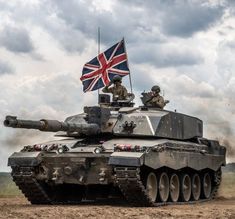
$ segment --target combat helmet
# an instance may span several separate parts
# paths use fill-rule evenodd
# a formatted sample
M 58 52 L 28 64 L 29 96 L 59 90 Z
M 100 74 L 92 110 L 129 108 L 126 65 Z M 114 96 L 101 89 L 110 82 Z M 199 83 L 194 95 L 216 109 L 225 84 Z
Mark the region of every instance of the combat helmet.
M 160 91 L 161 91 L 159 86 L 158 85 L 154 85 L 151 89 L 151 91 L 155 92 L 160 93 Z
M 118 82 L 122 82 L 122 77 L 118 75 L 115 75 L 112 80 L 113 83 Z

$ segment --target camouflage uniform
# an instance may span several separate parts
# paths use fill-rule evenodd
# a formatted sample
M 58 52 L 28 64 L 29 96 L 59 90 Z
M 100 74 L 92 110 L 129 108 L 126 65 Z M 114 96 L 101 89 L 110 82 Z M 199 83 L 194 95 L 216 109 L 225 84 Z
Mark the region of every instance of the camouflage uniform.
M 107 93 L 112 93 L 113 95 L 113 100 L 125 100 L 127 97 L 127 90 L 124 86 L 120 85 L 114 85 L 114 86 L 109 88 L 108 86 L 104 87 L 102 90 L 102 92 Z
M 159 86 L 157 85 L 153 86 L 151 89 L 152 93 L 149 93 L 153 96 L 146 102 L 147 104 L 147 105 L 160 108 L 163 109 L 165 105 L 165 102 L 163 97 L 159 95 L 159 94 L 161 90 Z
M 164 98 L 158 94 L 156 94 L 156 95 L 152 97 L 152 100 L 151 98 L 149 102 L 148 100 L 148 105 L 150 105 L 154 107 L 157 107 L 163 109 L 165 105 Z

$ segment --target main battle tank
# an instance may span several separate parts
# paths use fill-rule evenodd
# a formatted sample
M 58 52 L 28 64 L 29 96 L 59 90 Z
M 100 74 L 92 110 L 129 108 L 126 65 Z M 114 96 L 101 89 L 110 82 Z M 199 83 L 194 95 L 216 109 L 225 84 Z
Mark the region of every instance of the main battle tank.
M 63 139 L 37 144 L 24 146 L 20 152 L 15 152 L 9 157 L 8 164 L 12 169 L 12 177 L 18 187 L 32 204 L 48 204 L 79 203 L 85 200 L 93 200 L 101 198 L 108 198 L 123 197 L 131 204 L 137 206 L 156 206 L 174 203 L 188 203 L 209 200 L 215 197 L 221 181 L 221 166 L 225 165 L 225 157 L 226 151 L 225 147 L 220 145 L 218 141 L 203 138 L 203 122 L 197 118 L 176 112 L 169 111 L 147 106 L 133 107 L 132 101 L 121 101 L 111 103 L 107 95 L 100 95 L 99 106 L 85 107 L 83 113 L 66 118 L 63 123 L 56 120 L 42 120 L 38 121 L 20 120 L 13 116 L 7 116 L 3 124 L 8 127 L 32 129 L 54 132 Z M 145 93 L 141 99 L 144 103 Z

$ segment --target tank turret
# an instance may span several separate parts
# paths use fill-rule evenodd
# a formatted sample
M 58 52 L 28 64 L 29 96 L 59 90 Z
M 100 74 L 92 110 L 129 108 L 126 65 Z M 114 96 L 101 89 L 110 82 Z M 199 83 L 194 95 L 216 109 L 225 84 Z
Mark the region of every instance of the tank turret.
M 42 119 L 37 121 L 27 120 L 20 120 L 13 116 L 7 116 L 4 122 L 4 126 L 16 128 L 35 129 L 47 132 L 64 132 L 61 135 L 74 137 L 104 134 L 110 133 L 115 136 L 136 137 L 144 137 L 167 138 L 171 139 L 184 140 L 200 138 L 203 136 L 203 124 L 201 120 L 197 118 L 175 112 L 168 111 L 150 107 L 151 108 L 142 107 L 138 108 L 130 107 L 112 107 L 114 106 L 104 107 L 95 106 L 93 107 L 84 107 L 84 113 L 69 117 L 63 122 L 56 120 L 52 120 Z

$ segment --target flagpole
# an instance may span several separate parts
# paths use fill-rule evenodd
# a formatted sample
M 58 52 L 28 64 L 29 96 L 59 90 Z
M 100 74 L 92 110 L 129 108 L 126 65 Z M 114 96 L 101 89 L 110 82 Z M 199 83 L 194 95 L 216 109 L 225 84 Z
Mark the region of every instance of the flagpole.
M 128 57 L 126 49 L 125 40 L 124 42 L 124 38 L 123 36 L 124 45 L 124 49 L 126 54 L 127 60 L 127 64 L 129 71 L 129 80 L 131 91 L 132 94 L 133 92 L 132 87 L 132 83 L 131 74 L 129 66 Z
M 132 90 L 132 80 L 131 80 L 131 74 L 129 73 L 129 82 L 130 82 L 131 93 L 133 93 L 133 90 Z M 129 67 L 128 67 L 129 68 Z M 130 71 L 129 72 L 130 72 Z
M 100 53 L 100 27 L 98 27 L 98 40 L 97 38 L 98 42 L 98 56 Z M 98 97 L 99 99 L 100 90 L 99 88 L 98 91 Z

